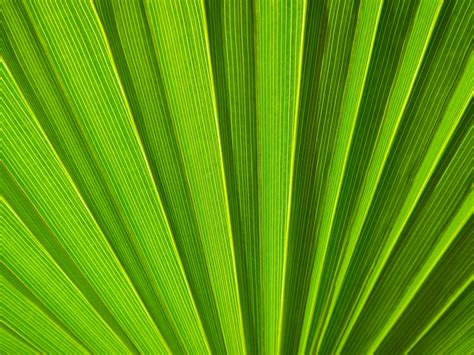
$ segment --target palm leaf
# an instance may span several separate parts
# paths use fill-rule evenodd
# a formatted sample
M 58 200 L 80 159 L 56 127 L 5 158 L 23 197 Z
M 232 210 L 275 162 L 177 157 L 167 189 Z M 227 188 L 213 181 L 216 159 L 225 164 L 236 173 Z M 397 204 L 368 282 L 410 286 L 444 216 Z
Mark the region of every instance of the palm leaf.
M 465 0 L 270 1 L 66 0 L 5 0 L 2 4 L 2 204 L 2 310 L 1 351 L 7 353 L 285 353 L 471 353 L 474 349 L 472 302 L 474 245 L 473 241 L 472 142 L 474 56 L 472 52 L 472 4 Z

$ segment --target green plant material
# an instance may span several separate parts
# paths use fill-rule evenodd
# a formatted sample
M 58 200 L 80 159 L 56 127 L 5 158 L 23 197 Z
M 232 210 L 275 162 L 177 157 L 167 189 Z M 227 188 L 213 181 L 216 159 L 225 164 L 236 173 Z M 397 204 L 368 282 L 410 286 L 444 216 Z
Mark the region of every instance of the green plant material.
M 426 0 L 406 1 L 358 0 L 290 1 L 148 0 L 5 0 L 2 4 L 2 162 L 1 166 L 2 312 L 1 353 L 188 353 L 192 354 L 473 353 L 474 345 L 472 304 L 474 256 L 472 170 L 474 59 L 472 52 L 473 5 L 470 1 Z

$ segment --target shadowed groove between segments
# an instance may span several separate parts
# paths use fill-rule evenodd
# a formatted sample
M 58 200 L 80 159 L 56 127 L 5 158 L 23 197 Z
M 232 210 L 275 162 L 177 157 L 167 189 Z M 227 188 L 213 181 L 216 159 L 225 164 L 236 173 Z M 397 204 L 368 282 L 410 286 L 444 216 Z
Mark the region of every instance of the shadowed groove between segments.
M 253 10 L 248 2 L 242 6 L 234 1 L 227 2 L 205 1 L 212 68 L 214 77 L 215 91 L 221 135 L 224 165 L 229 196 L 229 208 L 232 220 L 233 235 L 235 247 L 237 271 L 247 349 L 260 349 L 258 336 L 260 315 L 259 304 L 260 294 L 258 285 L 259 274 L 258 201 L 253 194 L 258 194 L 256 145 L 255 104 L 252 100 L 255 94 L 255 72 L 252 66 L 255 62 L 254 43 L 254 34 L 255 20 Z
M 407 95 L 404 95 L 405 99 L 404 103 L 400 109 L 400 111 L 397 116 L 398 117 L 395 123 L 391 129 L 391 136 L 385 149 L 385 155 L 380 166 L 378 168 L 378 172 L 377 179 L 380 179 L 381 174 L 384 168 L 390 148 L 394 141 L 399 124 L 412 90 L 425 55 L 433 28 L 436 21 L 437 15 L 431 23 L 431 28 L 426 39 L 420 56 L 418 59 L 418 64 L 416 67 L 415 72 L 410 75 L 411 84 L 409 86 Z M 330 322 L 331 315 L 335 306 L 335 299 L 336 299 L 340 289 L 340 282 L 341 278 L 345 272 L 344 270 L 348 265 L 348 261 L 344 261 L 344 265 L 338 278 L 339 280 L 339 287 L 336 282 L 336 296 L 331 304 L 327 319 L 326 320 L 321 337 L 322 339 Z M 374 188 L 369 200 L 371 202 L 378 184 L 378 180 L 373 184 Z M 331 219 L 331 222 L 329 226 L 329 233 L 333 232 L 332 231 L 334 219 Z M 404 53 L 400 61 L 403 63 L 406 56 Z M 390 97 L 387 106 L 393 105 Z M 371 204 L 369 201 L 366 211 L 368 212 Z M 395 88 L 397 84 L 397 79 L 395 79 Z M 387 112 L 383 113 L 386 117 Z M 396 76 L 400 77 L 401 73 Z M 348 156 L 346 154 L 346 162 Z M 350 251 L 353 247 L 349 247 Z M 376 145 L 375 149 L 378 149 Z
M 309 18 L 305 31 L 308 35 L 305 41 L 303 68 L 300 108 L 298 120 L 301 125 L 297 130 L 295 165 L 295 179 L 292 184 L 295 191 L 291 214 L 288 245 L 289 275 L 295 276 L 285 281 L 290 283 L 285 296 L 285 320 L 284 352 L 296 351 L 302 342 L 306 342 L 307 327 L 304 323 L 305 306 L 308 302 L 310 288 L 311 270 L 315 256 L 317 239 L 313 238 L 321 220 L 320 197 L 325 194 L 323 187 L 328 176 L 330 157 L 334 154 L 335 140 L 331 138 L 338 132 L 340 108 L 338 103 L 342 100 L 345 86 L 354 35 L 354 28 L 357 23 L 357 4 L 319 4 L 309 4 L 308 14 Z M 301 334 L 304 329 L 305 334 Z
M 332 234 L 335 238 L 329 237 L 328 245 L 323 252 L 324 258 L 324 265 L 321 271 L 321 280 L 315 309 L 320 309 L 314 319 L 311 330 L 313 340 L 310 348 L 318 348 L 321 340 L 321 332 L 326 321 L 337 273 L 338 263 L 348 242 L 345 231 L 353 213 L 357 208 L 359 202 L 357 198 L 360 193 L 353 193 L 354 187 L 364 181 L 367 167 L 371 157 L 372 150 L 377 140 L 382 121 L 384 107 L 389 94 L 389 90 L 382 90 L 383 85 L 391 87 L 397 72 L 399 59 L 403 52 L 403 45 L 413 17 L 408 15 L 416 3 L 405 4 L 400 8 L 394 8 L 394 4 L 384 3 L 373 48 L 372 57 L 368 71 L 364 93 L 361 98 L 360 107 L 356 121 L 347 165 L 343 179 L 339 200 L 345 201 L 344 206 L 339 203 L 334 217 Z M 398 37 L 393 41 L 396 32 Z M 380 53 L 390 53 L 384 56 Z M 397 13 L 391 13 L 396 9 Z
M 343 106 L 341 109 L 341 118 L 346 120 L 341 122 L 341 127 L 338 133 L 337 142 L 342 140 L 342 144 L 338 144 L 336 148 L 332 169 L 328 178 L 335 187 L 335 192 L 328 196 L 329 201 L 324 202 L 323 208 L 326 212 L 329 208 L 329 213 L 323 212 L 323 217 L 329 215 L 329 221 L 325 222 L 324 218 L 318 233 L 322 236 L 329 235 L 332 228 L 334 218 L 337 208 L 337 203 L 340 193 L 351 146 L 361 101 L 364 90 L 370 64 L 373 59 L 372 54 L 380 17 L 382 6 L 382 1 L 375 9 L 369 8 L 364 11 L 366 12 L 359 13 L 352 48 L 350 63 L 348 70 L 353 74 L 347 77 L 344 91 Z M 318 270 L 323 266 L 317 264 L 317 255 L 318 251 L 316 250 L 315 262 L 311 271 L 311 283 L 305 309 L 305 314 L 299 348 L 301 352 L 307 349 L 310 333 L 310 325 L 313 314 L 315 310 L 320 279 L 320 273 Z M 376 15 L 371 15 L 373 16 L 372 22 L 366 23 L 371 17 L 369 9 L 376 11 Z M 369 44 L 365 46 L 356 44 L 365 39 Z M 352 79 L 358 75 L 362 75 L 362 79 L 359 81 Z M 334 164 L 340 161 L 339 168 Z M 355 100 L 355 105 L 351 102 Z M 326 246 L 320 249 L 326 249 Z M 353 96 L 349 95 L 353 92 Z
M 383 307 L 389 313 L 392 307 L 398 303 L 399 299 L 395 302 L 393 297 L 400 297 L 398 295 L 404 289 L 395 283 L 393 287 L 398 291 L 391 291 L 388 282 L 399 282 L 403 285 L 411 280 L 410 271 L 415 276 L 419 271 L 420 263 L 425 263 L 426 253 L 433 248 L 427 248 L 425 244 L 431 245 L 436 242 L 451 219 L 451 214 L 458 210 L 459 202 L 464 200 L 467 181 L 467 170 L 460 176 L 462 185 L 457 184 L 453 176 L 466 159 L 466 138 L 461 139 L 454 137 L 451 144 L 428 187 L 417 209 L 411 218 L 412 222 L 399 241 L 394 252 L 390 257 L 390 261 L 385 269 L 392 270 L 391 274 L 384 270 L 384 282 L 380 285 L 385 293 L 380 293 L 380 287 L 376 288 L 371 296 L 370 308 L 365 313 L 369 316 L 374 308 L 384 304 L 386 298 L 392 303 Z M 355 326 L 349 340 L 353 341 L 346 346 L 353 347 L 360 342 L 358 335 L 368 337 L 373 335 L 364 333 L 365 329 Z M 447 200 L 451 202 L 446 205 L 446 213 L 441 217 L 432 214 L 439 208 L 439 204 Z M 421 245 L 417 245 L 416 232 L 422 228 L 426 240 Z M 395 272 L 400 268 L 400 264 L 406 265 L 411 267 Z M 466 134 L 461 126 L 457 134 Z M 447 196 L 440 194 L 443 190 L 450 192 Z M 370 322 L 371 318 L 365 320 L 359 320 L 359 323 Z M 370 329 L 379 326 L 372 321 Z M 464 150 L 458 150 L 459 145 Z M 429 223 L 431 219 L 437 222 Z M 405 278 L 399 281 L 400 276 Z
M 387 335 L 377 349 L 377 353 L 393 352 L 394 349 L 407 349 L 417 338 L 421 332 L 435 320 L 437 316 L 453 297 L 460 288 L 472 279 L 472 261 L 469 257 L 474 250 L 474 244 L 471 237 L 469 239 L 469 231 L 472 230 L 473 222 L 472 216 L 457 237 L 444 254 L 442 258 L 408 307 L 406 311 Z M 415 318 L 418 322 L 412 322 Z M 399 330 L 404 328 L 404 332 Z
M 381 274 L 383 268 L 388 261 L 392 249 L 394 249 L 396 242 L 408 224 L 411 216 L 415 209 L 425 190 L 430 183 L 431 178 L 435 172 L 438 164 L 444 155 L 444 153 L 448 147 L 448 145 L 452 140 L 457 128 L 461 123 L 460 121 L 463 114 L 461 111 L 461 114 L 457 120 L 457 122 L 448 132 L 445 139 L 445 144 L 440 147 L 433 165 L 429 172 L 426 176 L 422 186 L 419 188 L 417 197 L 413 202 L 408 212 L 404 221 L 401 225 L 396 237 L 391 248 L 387 253 L 387 258 L 383 263 L 380 269 L 378 277 L 375 277 L 374 286 Z M 365 303 L 365 302 L 359 302 L 361 311 Z M 466 106 L 462 111 L 466 111 L 468 106 Z M 438 131 L 442 128 L 440 127 Z M 356 320 L 354 318 L 354 323 Z M 400 215 L 397 217 L 400 218 Z
M 429 338 L 432 332 L 436 337 L 436 326 L 443 326 L 443 321 L 447 319 L 451 314 L 455 312 L 459 306 L 466 299 L 472 298 L 472 293 L 474 290 L 474 279 L 472 276 L 469 281 L 459 289 L 455 296 L 439 313 L 418 337 L 413 342 L 406 350 L 407 354 L 414 353 L 412 354 L 421 353 L 421 350 L 414 350 L 423 346 L 423 343 L 433 348 L 436 344 L 435 342 L 444 337 L 442 336 L 435 340 Z M 453 323 L 458 323 L 462 315 L 470 317 L 468 313 L 463 312 L 466 308 L 462 307 L 461 310 L 462 314 L 456 314 L 457 316 Z M 461 329 L 456 329 L 456 326 L 450 325 L 453 327 L 447 331 L 458 332 Z M 472 306 L 472 303 L 465 305 L 467 307 Z M 467 337 L 469 337 L 469 331 L 466 330 Z M 460 351 L 459 353 L 464 353 L 464 351 Z M 472 330 L 472 324 L 471 326 L 471 332 Z M 450 351 L 446 352 L 450 354 Z M 471 342 L 472 344 L 472 337 Z
M 411 223 L 407 224 L 407 230 L 413 229 L 412 225 L 418 227 L 411 234 L 415 236 L 420 234 L 422 230 L 426 241 L 420 246 L 413 245 L 405 247 L 405 254 L 401 254 L 400 245 L 407 245 L 403 237 L 408 233 L 404 230 L 399 242 L 394 249 L 395 253 L 390 256 L 390 261 L 383 270 L 384 285 L 391 281 L 394 288 L 398 290 L 404 287 L 393 283 L 395 281 L 403 275 L 402 271 L 398 272 L 395 280 L 386 273 L 386 269 L 392 269 L 392 275 L 397 268 L 391 265 L 396 265 L 400 268 L 400 262 L 395 264 L 396 260 L 395 255 L 405 255 L 410 251 L 420 251 L 406 261 L 401 265 L 420 265 L 412 275 L 410 279 L 405 279 L 402 285 L 412 282 L 414 275 L 420 275 L 422 265 L 426 265 L 429 260 L 427 254 L 443 241 L 439 239 L 448 231 L 451 224 L 456 221 L 456 217 L 451 215 L 458 211 L 462 212 L 466 210 L 463 207 L 469 199 L 467 188 L 467 174 L 465 170 L 462 174 L 454 174 L 455 178 L 451 174 L 453 169 L 457 173 L 461 165 L 456 160 L 460 154 L 466 155 L 466 142 L 469 138 L 469 135 L 461 136 L 466 133 L 466 117 L 464 117 L 464 122 L 457 127 L 456 134 L 451 138 L 449 146 L 434 174 L 432 179 L 424 192 L 419 204 L 410 219 Z M 391 292 L 386 290 L 382 295 L 376 287 L 370 298 L 367 306 L 373 309 L 377 303 L 374 304 L 374 298 L 388 299 L 398 292 Z M 449 219 L 441 218 L 434 213 L 439 209 L 441 203 L 446 209 L 445 216 L 449 211 Z M 383 307 L 388 311 L 394 312 L 393 306 L 400 303 L 400 297 L 389 307 Z M 420 215 L 420 207 L 427 211 L 421 221 L 417 216 Z M 434 245 L 428 250 L 423 249 L 424 244 L 429 243 Z M 383 340 L 384 336 L 389 329 L 382 334 L 378 333 L 379 342 Z M 437 191 L 443 186 L 444 181 L 446 186 L 443 190 Z M 403 313 L 403 309 L 399 311 L 398 319 Z M 390 326 L 386 318 L 383 323 Z M 417 294 L 412 292 L 411 300 Z M 431 274 L 427 273 L 424 279 L 428 278 Z M 462 144 L 457 149 L 456 144 Z M 433 231 L 433 225 L 438 227 Z M 364 313 L 370 314 L 371 310 Z M 377 282 L 379 287 L 381 282 Z M 454 190 L 455 195 L 451 194 Z M 373 346 L 377 345 L 376 341 Z M 464 148 L 464 151 L 459 149 Z
M 403 121 L 401 128 L 402 128 L 401 131 L 406 131 L 407 127 L 406 121 L 406 117 Z M 439 84 L 433 84 L 433 87 L 438 87 L 441 85 Z M 397 148 L 397 144 L 399 144 L 400 143 L 396 143 L 394 147 L 394 152 Z M 384 183 L 386 182 L 386 178 L 384 178 L 380 181 Z M 426 75 L 427 74 L 423 74 L 420 78 L 424 78 Z M 372 232 L 373 235 L 373 233 L 377 234 L 381 232 Z M 405 155 L 408 153 L 401 153 L 399 154 Z M 413 142 L 412 138 L 408 143 Z M 414 91 L 418 92 L 419 88 Z M 420 84 L 418 83 L 415 85 L 419 86 Z M 441 104 L 443 104 L 443 100 L 441 100 Z M 433 116 L 433 114 L 429 114 L 429 116 Z M 384 172 L 384 176 L 385 176 L 387 172 Z M 443 26 L 440 28 L 442 29 L 445 27 Z M 366 232 L 365 228 L 364 230 L 364 234 Z M 390 154 L 393 155 L 393 152 Z M 387 166 L 390 167 L 390 164 Z M 411 108 L 409 111 L 412 110 Z M 423 65 L 426 66 L 426 64 Z M 413 99 L 410 100 L 413 101 Z M 387 198 L 384 199 L 387 200 Z M 418 127 L 417 129 L 419 130 Z M 390 208 L 389 211 L 391 210 Z M 425 70 L 424 68 L 423 70 Z M 426 85 L 428 85 L 427 83 Z M 417 96 L 419 96 L 418 94 Z M 437 104 L 439 104 L 438 102 Z M 412 105 L 411 103 L 410 105 Z M 410 137 L 409 135 L 408 137 Z M 417 150 L 419 150 L 418 148 Z M 388 191 L 390 191 L 389 189 Z M 397 198 L 399 198 L 398 196 Z M 425 115 L 426 117 L 426 114 Z
M 406 293 L 403 299 L 399 302 L 402 306 L 391 323 L 389 319 L 386 324 L 384 330 L 373 343 L 371 349 L 374 351 L 380 344 L 386 335 L 390 332 L 391 328 L 403 314 L 409 306 L 410 302 L 415 298 L 418 291 L 420 291 L 423 286 L 432 275 L 433 271 L 441 260 L 444 254 L 456 240 L 458 236 L 469 222 L 469 216 L 462 221 L 459 221 L 458 215 L 453 218 L 454 220 L 443 234 L 448 236 L 450 238 L 445 243 L 441 245 L 442 242 L 438 242 L 435 250 L 430 257 L 430 258 L 424 265 L 421 271 L 416 276 L 417 280 L 411 284 L 410 293 Z M 463 205 L 467 205 L 468 209 L 472 206 L 473 200 L 473 193 L 471 196 L 466 198 Z M 449 229 L 456 229 L 452 232 L 452 236 L 448 234 L 452 231 Z M 450 228 L 454 224 L 455 222 L 455 228 Z M 462 205 L 460 210 L 464 209 Z M 433 255 L 437 252 L 437 255 Z M 416 285 L 414 289 L 412 288 Z

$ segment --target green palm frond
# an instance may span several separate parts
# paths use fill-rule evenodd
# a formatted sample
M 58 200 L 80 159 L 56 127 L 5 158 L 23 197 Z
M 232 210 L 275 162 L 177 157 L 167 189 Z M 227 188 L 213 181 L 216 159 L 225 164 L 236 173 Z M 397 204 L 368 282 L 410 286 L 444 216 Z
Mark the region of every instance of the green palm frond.
M 474 59 L 472 52 L 473 5 L 471 1 L 455 0 L 326 0 L 187 0 L 5 0 L 2 4 L 2 263 L 2 324 L 0 340 L 2 353 L 171 353 L 260 354 L 470 353 L 474 352 L 473 279 L 474 242 L 472 174 Z

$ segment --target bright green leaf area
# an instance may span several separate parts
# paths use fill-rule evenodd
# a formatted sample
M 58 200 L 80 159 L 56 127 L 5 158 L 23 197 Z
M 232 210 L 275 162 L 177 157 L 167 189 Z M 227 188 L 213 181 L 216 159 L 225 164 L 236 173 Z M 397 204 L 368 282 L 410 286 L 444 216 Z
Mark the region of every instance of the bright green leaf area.
M 474 353 L 474 194 L 473 187 L 474 57 L 472 48 L 473 2 L 460 0 L 186 0 L 3 0 L 2 5 L 2 88 L 1 239 L 2 243 L 0 352 L 7 354 L 55 353 L 226 354 L 465 354 Z

